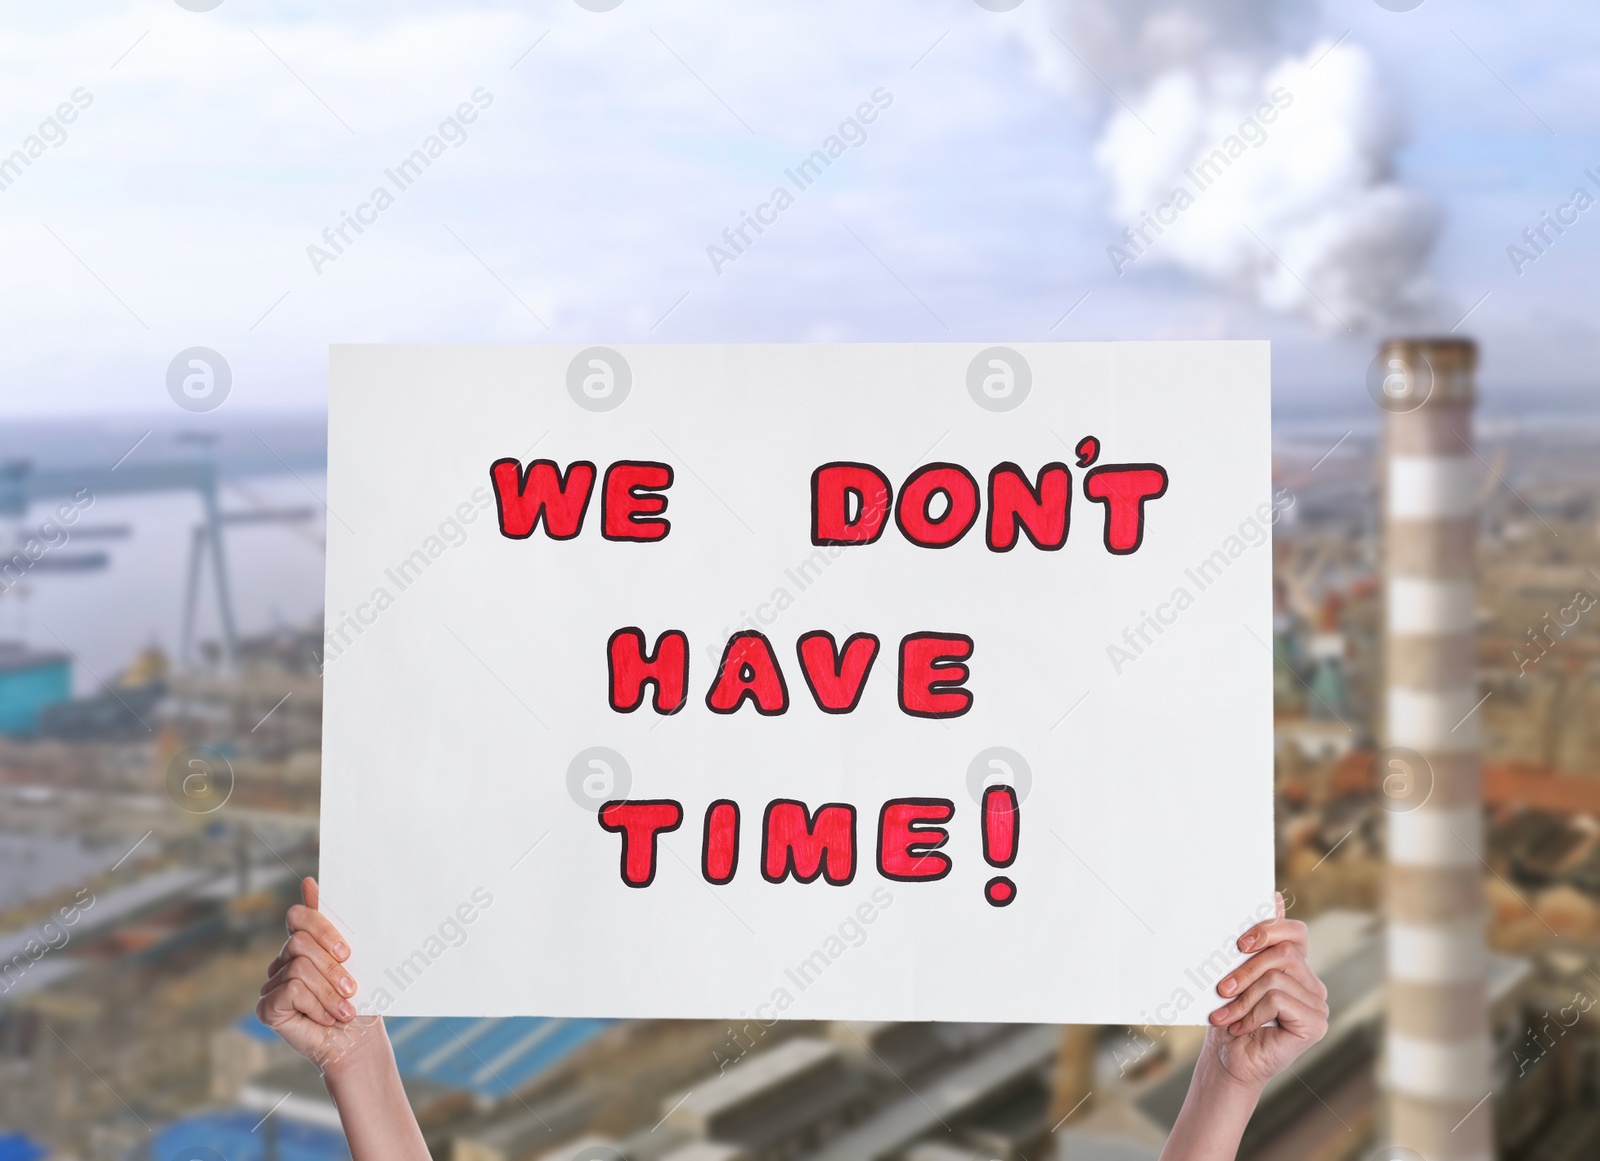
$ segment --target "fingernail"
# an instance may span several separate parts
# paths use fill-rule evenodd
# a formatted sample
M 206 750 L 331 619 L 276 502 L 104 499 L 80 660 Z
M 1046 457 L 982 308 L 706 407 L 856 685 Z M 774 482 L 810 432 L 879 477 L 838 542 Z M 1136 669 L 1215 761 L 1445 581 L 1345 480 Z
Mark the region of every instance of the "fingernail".
M 350 952 L 350 948 L 342 941 L 336 943 L 333 947 L 332 951 L 335 957 L 342 960 L 349 956 Z
M 1240 1020 L 1231 1025 L 1229 1031 L 1234 1035 L 1239 1035 L 1243 1030 L 1244 1026 L 1244 1022 Z
M 337 1010 L 339 1016 L 343 1019 L 348 1020 L 354 1017 L 355 1013 L 353 1007 L 347 1002 L 341 1002 Z
M 1211 1014 L 1211 1021 L 1216 1024 L 1220 1025 L 1227 1022 L 1228 1018 L 1228 1008 L 1224 1007 Z
M 1255 936 L 1252 934 L 1247 934 L 1239 939 L 1239 946 L 1241 951 L 1248 951 L 1255 944 Z
M 353 995 L 356 989 L 356 985 L 352 979 L 348 977 L 342 977 L 338 983 L 338 987 L 341 993 L 347 996 Z
M 1225 996 L 1232 996 L 1237 989 L 1237 981 L 1235 977 L 1229 976 L 1222 981 L 1218 988 L 1219 994 Z

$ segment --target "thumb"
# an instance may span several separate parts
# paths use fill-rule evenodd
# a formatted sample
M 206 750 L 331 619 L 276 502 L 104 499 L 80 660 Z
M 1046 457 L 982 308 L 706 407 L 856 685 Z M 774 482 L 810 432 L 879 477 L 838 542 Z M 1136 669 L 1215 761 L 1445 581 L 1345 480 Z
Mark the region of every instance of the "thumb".
M 313 910 L 317 910 L 319 901 L 319 887 L 315 879 L 309 876 L 302 879 L 300 886 L 304 904 Z

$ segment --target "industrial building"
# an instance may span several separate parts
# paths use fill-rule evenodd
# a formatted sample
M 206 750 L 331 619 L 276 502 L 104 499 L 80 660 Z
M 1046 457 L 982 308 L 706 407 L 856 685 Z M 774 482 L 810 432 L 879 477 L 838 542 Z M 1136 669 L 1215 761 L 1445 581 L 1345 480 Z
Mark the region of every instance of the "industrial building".
M 64 653 L 29 649 L 19 642 L 0 642 L 0 733 L 27 735 L 37 731 L 41 713 L 69 699 L 71 694 L 71 659 Z

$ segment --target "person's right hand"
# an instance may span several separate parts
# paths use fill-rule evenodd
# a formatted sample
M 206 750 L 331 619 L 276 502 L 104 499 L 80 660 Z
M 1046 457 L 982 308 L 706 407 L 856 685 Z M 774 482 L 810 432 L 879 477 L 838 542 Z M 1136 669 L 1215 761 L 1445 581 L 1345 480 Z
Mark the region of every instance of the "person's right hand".
M 256 1011 L 261 1022 L 279 1034 L 294 1050 L 324 1069 L 347 1054 L 367 1025 L 380 1017 L 357 1018 L 353 999 L 358 986 L 343 966 L 351 951 L 333 924 L 318 911 L 318 886 L 309 876 L 301 882 L 304 905 L 292 905 L 287 914 L 288 938 L 278 956 L 270 963 Z
M 1216 991 L 1230 1002 L 1211 1013 L 1203 1055 L 1213 1056 L 1229 1077 L 1258 1091 L 1327 1033 L 1329 1012 L 1326 987 L 1308 965 L 1308 927 L 1302 922 L 1285 918 L 1285 902 L 1281 892 L 1276 895 L 1276 916 L 1247 930 L 1237 941 L 1238 950 L 1249 953 L 1249 958 L 1220 982 Z

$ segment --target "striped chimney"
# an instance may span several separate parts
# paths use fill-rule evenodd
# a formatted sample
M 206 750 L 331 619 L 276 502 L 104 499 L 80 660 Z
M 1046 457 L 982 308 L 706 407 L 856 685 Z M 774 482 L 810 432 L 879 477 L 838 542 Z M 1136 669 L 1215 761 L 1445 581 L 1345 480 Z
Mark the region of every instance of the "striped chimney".
M 1477 530 L 1478 462 L 1471 446 L 1476 346 L 1462 339 L 1389 340 L 1381 349 L 1368 385 L 1386 415 L 1386 739 L 1377 770 L 1388 817 L 1387 911 L 1387 1017 L 1384 1049 L 1388 1139 L 1397 1157 L 1413 1152 L 1428 1161 L 1489 1161 L 1493 1153 L 1492 1113 L 1483 1100 L 1491 1090 L 1482 873 L 1483 824 L 1474 640 L 1474 559 Z

